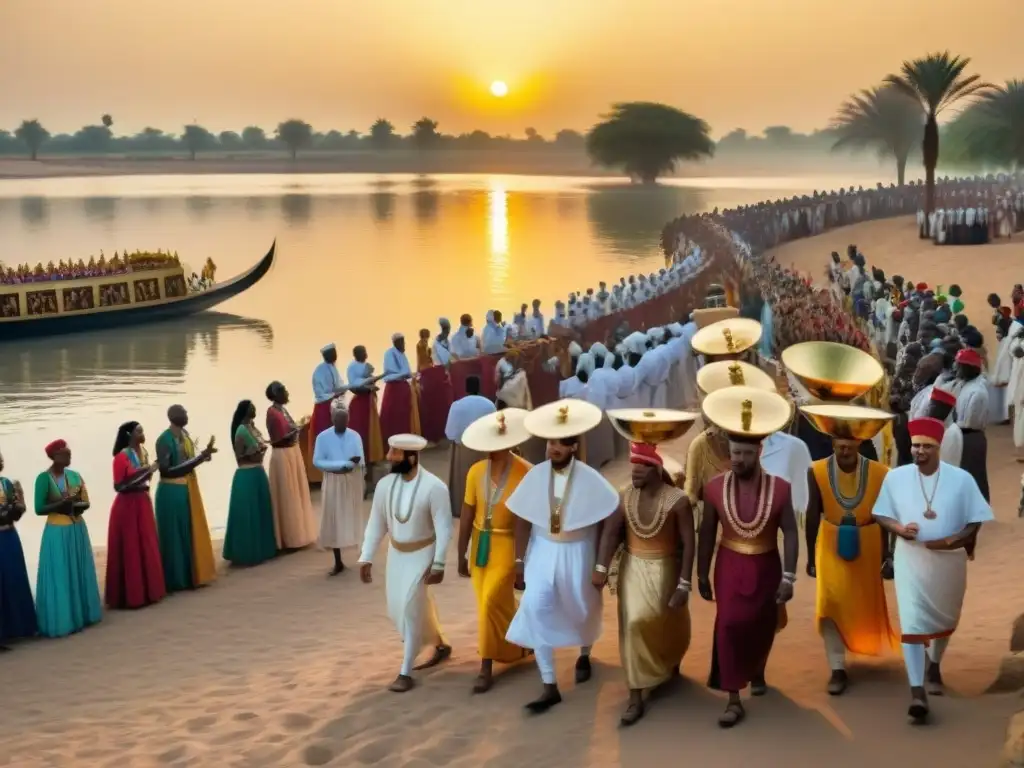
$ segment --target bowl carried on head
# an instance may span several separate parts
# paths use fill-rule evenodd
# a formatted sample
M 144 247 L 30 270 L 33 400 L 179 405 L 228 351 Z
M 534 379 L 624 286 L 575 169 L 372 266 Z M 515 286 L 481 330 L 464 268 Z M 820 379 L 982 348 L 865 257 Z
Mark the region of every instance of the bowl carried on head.
M 726 359 L 736 359 L 756 345 L 762 336 L 762 327 L 759 322 L 744 318 L 735 317 L 718 321 L 704 327 L 697 331 L 691 340 L 692 352 L 705 356 L 707 362 Z
M 607 415 L 614 429 L 628 441 L 655 445 L 681 437 L 686 434 L 700 416 L 695 412 L 670 409 L 658 409 L 628 408 L 607 410 Z
M 895 417 L 890 412 L 851 403 L 871 391 L 884 377 L 885 373 L 881 363 L 869 354 L 854 347 L 834 342 L 806 342 L 789 347 L 782 352 L 782 363 L 814 402 L 800 406 L 800 410 L 817 430 L 837 439 L 864 441 L 873 438 Z

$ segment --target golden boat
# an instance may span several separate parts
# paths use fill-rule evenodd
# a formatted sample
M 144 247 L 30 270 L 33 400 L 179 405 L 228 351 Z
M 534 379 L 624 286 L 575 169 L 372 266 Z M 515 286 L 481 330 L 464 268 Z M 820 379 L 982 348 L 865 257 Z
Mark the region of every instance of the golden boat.
M 228 280 L 197 291 L 190 290 L 184 268 L 177 259 L 169 254 L 149 254 L 144 266 L 134 266 L 130 256 L 119 262 L 117 268 L 96 276 L 48 279 L 40 273 L 40 266 L 23 282 L 0 281 L 0 341 L 113 328 L 123 328 L 156 321 L 177 319 L 210 309 L 252 287 L 269 272 L 275 260 L 276 241 L 265 256 L 247 271 Z M 208 262 L 204 275 L 213 263 Z

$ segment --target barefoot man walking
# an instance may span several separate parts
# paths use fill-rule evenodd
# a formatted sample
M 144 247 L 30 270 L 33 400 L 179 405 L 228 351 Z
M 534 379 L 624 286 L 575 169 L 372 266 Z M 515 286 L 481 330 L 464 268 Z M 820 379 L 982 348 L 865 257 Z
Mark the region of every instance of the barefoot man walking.
M 897 537 L 894 555 L 894 578 L 904 659 L 911 690 L 911 704 L 907 714 L 916 723 L 924 723 L 930 714 L 927 694 L 942 695 L 941 659 L 959 620 L 966 588 L 968 555 L 965 548 L 972 545 L 982 523 L 993 520 L 992 510 L 971 474 L 939 460 L 944 427 L 939 419 L 924 417 L 908 422 L 914 463 L 891 470 L 886 476 L 873 510 L 874 520 Z
M 442 633 L 434 603 L 427 586 L 440 584 L 444 578 L 445 557 L 453 526 L 447 489 L 441 479 L 419 466 L 419 454 L 427 444 L 425 438 L 410 434 L 397 434 L 390 438 L 387 458 L 391 463 L 391 474 L 379 482 L 375 490 L 370 516 L 364 536 L 359 563 L 362 583 L 372 582 L 372 560 L 384 536 L 389 536 L 385 583 L 388 613 L 404 641 L 404 655 L 400 673 L 388 690 L 405 693 L 415 685 L 411 676 L 416 658 L 425 645 L 433 645 L 434 652 L 430 660 L 414 668 L 418 670 L 437 665 L 450 657 L 451 650 Z
M 580 647 L 581 652 L 576 664 L 576 682 L 583 682 L 591 678 L 590 647 L 600 636 L 602 601 L 597 579 L 603 566 L 595 563 L 601 523 L 618 508 L 618 493 L 598 472 L 576 458 L 580 436 L 598 426 L 604 416 L 599 408 L 582 400 L 561 400 L 531 411 L 524 423 L 531 435 L 547 440 L 547 460 L 530 469 L 505 505 L 517 517 L 515 539 L 517 575 L 525 580 L 525 592 L 505 638 L 511 643 L 534 650 L 544 689 L 541 697 L 525 705 L 529 712 L 542 713 L 562 701 L 556 680 L 554 652 L 557 647 Z

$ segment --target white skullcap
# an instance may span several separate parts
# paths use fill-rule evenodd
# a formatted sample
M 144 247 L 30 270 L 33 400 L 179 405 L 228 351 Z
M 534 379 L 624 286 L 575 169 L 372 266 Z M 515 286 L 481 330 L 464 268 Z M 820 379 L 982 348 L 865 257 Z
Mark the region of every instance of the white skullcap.
M 347 411 L 348 409 L 342 398 L 338 397 L 331 401 L 330 409 L 332 416 L 337 412 L 342 411 Z
M 392 334 L 391 339 L 393 342 L 399 339 L 404 339 L 404 334 L 400 332 L 397 332 Z
M 446 326 L 450 327 L 450 321 L 445 317 L 440 317 L 438 320 L 438 324 L 441 326 Z
M 576 367 L 576 373 L 585 372 L 589 375 L 592 374 L 596 366 L 593 356 L 588 352 L 580 355 Z
M 570 342 L 568 350 L 571 357 L 579 357 L 583 352 L 582 348 L 576 341 Z
M 665 335 L 665 329 L 660 327 L 656 327 L 648 330 L 647 334 L 647 338 L 659 341 L 663 340 Z
M 329 343 L 320 349 L 321 354 L 325 354 L 328 352 L 336 349 L 336 345 L 333 343 Z
M 427 442 L 423 437 L 413 434 L 398 434 L 390 437 L 388 441 L 389 447 L 404 451 L 415 452 L 421 451 L 426 447 Z
M 598 355 L 603 357 L 608 356 L 609 352 L 607 348 L 603 343 L 599 342 L 594 342 L 590 347 L 589 352 L 593 355 Z
M 631 333 L 623 342 L 627 350 L 633 354 L 641 355 L 646 351 L 647 339 L 647 335 L 640 331 Z

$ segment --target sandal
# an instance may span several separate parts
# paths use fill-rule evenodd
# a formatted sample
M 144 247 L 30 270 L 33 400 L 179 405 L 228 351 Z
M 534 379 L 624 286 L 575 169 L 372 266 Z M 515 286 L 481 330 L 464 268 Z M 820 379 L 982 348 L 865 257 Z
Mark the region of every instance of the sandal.
M 923 724 L 927 721 L 929 714 L 929 708 L 925 700 L 915 697 L 912 702 L 908 710 L 908 715 L 912 720 L 914 724 Z
M 632 726 L 645 716 L 645 705 L 641 702 L 631 702 L 627 707 L 620 719 L 620 724 L 625 727 Z
M 740 723 L 745 717 L 745 711 L 743 705 L 739 702 L 730 702 L 723 713 L 718 717 L 718 723 L 721 728 L 731 728 Z
M 757 680 L 752 680 L 750 684 L 750 690 L 751 696 L 755 696 L 758 697 L 766 695 L 767 691 L 767 685 L 764 679 L 762 678 Z
M 478 675 L 472 689 L 473 694 L 481 694 L 485 693 L 491 689 L 493 685 L 493 675 L 478 674 Z
M 837 696 L 844 694 L 848 684 L 848 677 L 845 671 L 841 670 L 834 670 L 828 683 L 827 688 L 828 695 Z

